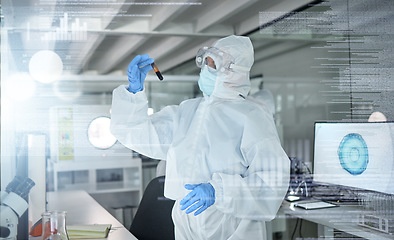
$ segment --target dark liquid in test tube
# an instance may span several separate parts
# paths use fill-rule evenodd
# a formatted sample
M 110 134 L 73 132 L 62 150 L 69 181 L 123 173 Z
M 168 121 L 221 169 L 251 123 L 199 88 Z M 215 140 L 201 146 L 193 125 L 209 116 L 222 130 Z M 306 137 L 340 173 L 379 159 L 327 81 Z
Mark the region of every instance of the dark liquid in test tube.
M 163 75 L 162 77 L 161 73 L 157 67 L 155 63 L 152 63 L 151 65 L 156 74 L 159 79 L 159 80 L 163 80 Z

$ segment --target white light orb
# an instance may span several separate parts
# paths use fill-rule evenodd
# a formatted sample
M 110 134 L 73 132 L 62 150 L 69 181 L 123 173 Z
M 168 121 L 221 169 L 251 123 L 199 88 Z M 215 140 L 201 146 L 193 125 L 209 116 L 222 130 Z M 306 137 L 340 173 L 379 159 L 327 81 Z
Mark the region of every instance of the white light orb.
M 387 120 L 386 116 L 382 113 L 378 111 L 374 112 L 370 115 L 370 116 L 368 120 L 368 122 L 386 122 Z
M 52 51 L 48 50 L 43 50 L 38 52 L 33 55 L 29 62 L 29 71 L 32 77 L 39 82 L 44 83 L 50 83 L 55 81 L 61 76 L 63 69 L 63 63 L 59 55 Z
M 115 144 L 117 140 L 116 139 L 112 134 L 110 131 L 110 118 L 108 117 L 99 117 L 95 119 L 89 124 L 88 131 L 88 138 L 91 144 L 97 148 L 101 149 L 105 149 L 109 148 Z

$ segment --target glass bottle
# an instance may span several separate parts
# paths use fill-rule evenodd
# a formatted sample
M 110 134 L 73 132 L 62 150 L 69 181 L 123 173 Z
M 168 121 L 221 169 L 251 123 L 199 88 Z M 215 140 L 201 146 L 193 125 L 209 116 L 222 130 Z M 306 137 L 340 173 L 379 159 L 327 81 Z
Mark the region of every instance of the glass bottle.
M 69 240 L 69 238 L 66 229 L 66 212 L 64 211 L 53 211 L 49 212 L 44 212 L 42 215 L 42 227 L 43 225 L 42 238 L 44 240 Z

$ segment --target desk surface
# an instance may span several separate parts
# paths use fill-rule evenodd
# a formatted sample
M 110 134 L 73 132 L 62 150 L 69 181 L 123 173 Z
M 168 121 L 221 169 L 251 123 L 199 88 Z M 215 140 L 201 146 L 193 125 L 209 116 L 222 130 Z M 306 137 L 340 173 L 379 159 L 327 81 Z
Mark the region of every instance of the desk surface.
M 294 203 L 290 203 L 286 201 L 284 201 L 281 208 L 279 212 L 279 217 L 286 217 L 286 215 L 290 215 L 332 228 L 357 236 L 362 237 L 368 239 L 374 239 L 385 240 L 394 239 L 393 235 L 386 234 L 375 230 L 360 226 L 357 223 L 357 217 L 359 213 L 362 213 L 362 209 L 358 207 L 354 206 L 349 206 L 343 205 L 338 207 L 321 209 L 307 210 L 294 206 Z
M 89 224 L 112 224 L 112 227 L 107 239 L 110 240 L 133 240 L 137 239 L 115 218 L 108 212 L 87 193 L 84 191 L 64 191 L 59 192 L 48 192 L 47 196 L 48 206 L 48 210 L 62 210 L 67 211 L 66 221 L 68 225 Z

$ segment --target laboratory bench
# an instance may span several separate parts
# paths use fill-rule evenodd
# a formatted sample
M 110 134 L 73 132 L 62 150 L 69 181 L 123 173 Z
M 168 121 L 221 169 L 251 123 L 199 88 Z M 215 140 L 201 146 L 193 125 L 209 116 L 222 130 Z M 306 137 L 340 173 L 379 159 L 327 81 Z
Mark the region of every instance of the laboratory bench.
M 338 205 L 338 207 L 306 210 L 295 206 L 295 202 L 283 201 L 282 205 L 278 212 L 277 217 L 279 219 L 290 219 L 292 218 L 305 220 L 317 224 L 317 231 L 318 237 L 322 237 L 330 239 L 335 239 L 334 235 L 334 231 L 339 231 L 358 237 L 374 240 L 394 240 L 394 235 L 365 227 L 358 224 L 358 219 L 359 215 L 368 214 L 361 206 L 353 205 Z
M 106 239 L 111 240 L 133 240 L 137 239 L 114 217 L 96 201 L 85 191 L 81 190 L 77 190 L 73 191 L 69 191 L 47 192 L 47 198 L 48 204 L 47 208 L 49 211 L 54 210 L 62 210 L 67 212 L 66 221 L 67 225 L 101 224 L 112 224 L 112 226 L 108 236 Z
M 392 235 L 358 225 L 358 215 L 365 213 L 364 209 L 356 205 L 339 205 L 338 207 L 307 210 L 294 206 L 295 202 L 283 201 L 282 205 L 278 212 L 276 219 L 288 220 L 291 219 L 302 219 L 317 225 L 317 234 L 319 238 L 321 237 L 330 239 L 334 239 L 334 230 L 343 232 L 361 238 L 377 240 L 385 240 L 394 239 L 394 235 Z M 47 192 L 48 210 L 63 210 L 67 212 L 67 224 L 71 225 L 88 224 L 113 224 L 107 239 L 110 240 L 120 239 L 125 240 L 137 239 L 115 218 L 85 191 L 80 190 L 72 191 Z

